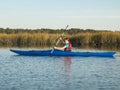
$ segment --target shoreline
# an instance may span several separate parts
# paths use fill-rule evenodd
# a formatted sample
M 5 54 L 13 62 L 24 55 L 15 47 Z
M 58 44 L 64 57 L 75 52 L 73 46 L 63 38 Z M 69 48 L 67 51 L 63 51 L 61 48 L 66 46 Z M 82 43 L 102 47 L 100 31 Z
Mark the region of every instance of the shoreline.
M 72 51 L 73 49 L 73 51 L 76 50 L 74 51 L 81 50 L 94 51 L 113 51 L 120 52 L 120 50 L 115 48 L 109 48 L 105 47 L 107 48 L 103 47 L 105 48 L 101 48 L 89 47 L 73 47 Z M 53 47 L 0 47 L 0 49 L 17 49 L 30 50 L 44 50 L 53 49 Z

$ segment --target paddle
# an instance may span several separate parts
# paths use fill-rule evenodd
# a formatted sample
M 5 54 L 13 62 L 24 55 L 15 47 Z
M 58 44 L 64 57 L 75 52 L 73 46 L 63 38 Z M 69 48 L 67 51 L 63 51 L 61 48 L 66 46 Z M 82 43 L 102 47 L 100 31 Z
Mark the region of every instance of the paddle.
M 55 45 L 56 46 L 57 46 L 61 39 L 62 36 L 63 38 L 64 33 L 65 32 L 63 32 L 57 41 Z M 54 47 L 51 51 L 51 55 L 54 51 Z M 67 25 L 65 29 L 66 31 L 69 25 Z

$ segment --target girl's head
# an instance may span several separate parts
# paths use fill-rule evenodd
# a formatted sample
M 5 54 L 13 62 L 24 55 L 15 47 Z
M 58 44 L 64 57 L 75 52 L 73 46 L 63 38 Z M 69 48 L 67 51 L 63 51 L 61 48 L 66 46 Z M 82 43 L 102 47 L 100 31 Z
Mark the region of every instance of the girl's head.
M 69 39 L 67 38 L 65 38 L 65 42 L 66 44 L 69 43 Z

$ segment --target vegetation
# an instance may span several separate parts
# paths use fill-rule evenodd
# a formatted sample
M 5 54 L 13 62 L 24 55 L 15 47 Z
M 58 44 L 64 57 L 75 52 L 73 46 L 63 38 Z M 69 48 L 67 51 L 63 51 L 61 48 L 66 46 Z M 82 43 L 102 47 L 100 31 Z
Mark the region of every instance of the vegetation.
M 117 50 L 118 49 L 120 49 L 120 32 L 99 32 L 97 33 L 85 33 L 77 34 L 71 38 L 72 43 L 75 43 L 75 46 L 80 47 L 88 47 L 101 48 L 105 48 L 112 49 L 113 48 Z
M 60 36 L 61 36 L 61 33 L 65 32 L 64 38 L 65 37 L 69 37 L 74 47 L 84 47 L 84 46 L 97 48 L 101 48 L 105 47 L 110 48 L 115 47 L 113 48 L 119 49 L 120 47 L 120 32 L 104 31 L 99 30 L 95 30 L 97 31 L 89 29 L 85 30 L 81 29 L 71 29 L 64 31 L 66 30 L 60 29 L 55 30 L 51 29 L 37 29 L 33 30 L 29 29 L 11 29 L 7 28 L 7 29 L 0 28 L 0 46 L 3 47 L 35 47 L 48 46 L 50 47 L 55 45 L 55 43 Z

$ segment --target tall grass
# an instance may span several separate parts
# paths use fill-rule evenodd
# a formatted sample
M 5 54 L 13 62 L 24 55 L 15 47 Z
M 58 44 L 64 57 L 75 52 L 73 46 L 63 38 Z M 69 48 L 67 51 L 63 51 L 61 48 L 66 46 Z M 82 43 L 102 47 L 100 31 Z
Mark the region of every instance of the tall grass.
M 100 32 L 98 33 L 80 33 L 75 35 L 71 37 L 71 41 L 72 41 L 74 46 L 81 47 L 86 47 L 87 45 L 87 47 L 102 48 L 113 48 L 120 49 L 120 32 Z
M 52 34 L 44 33 L 32 34 L 28 33 L 24 33 L 22 34 L 0 34 L 0 46 L 4 46 L 7 47 L 5 46 L 10 47 L 8 46 L 13 47 L 35 47 L 46 46 L 50 45 L 50 46 L 54 44 L 56 38 L 58 38 L 58 34 Z
M 50 46 L 54 46 L 56 42 L 56 39 L 59 38 L 60 34 L 56 34 L 42 33 L 32 33 L 34 34 L 26 33 L 21 33 L 17 34 L 0 34 L 0 46 L 3 47 L 41 47 L 46 46 L 44 47 Z M 101 48 L 104 47 L 108 47 L 112 48 L 110 47 L 120 48 L 120 32 L 99 32 L 95 33 L 83 33 L 73 34 L 71 35 L 65 34 L 65 37 L 69 37 L 71 42 L 72 42 L 73 46 L 82 47 L 86 46 L 91 47 Z

